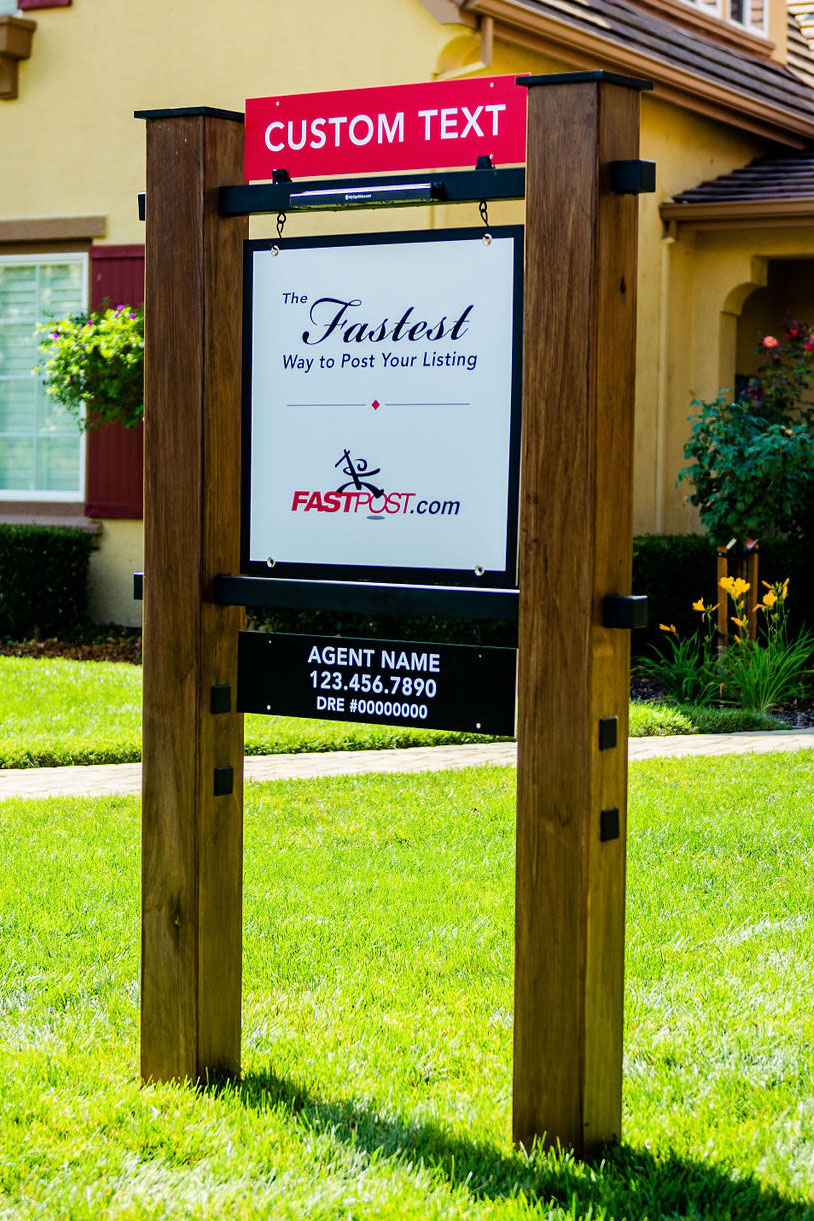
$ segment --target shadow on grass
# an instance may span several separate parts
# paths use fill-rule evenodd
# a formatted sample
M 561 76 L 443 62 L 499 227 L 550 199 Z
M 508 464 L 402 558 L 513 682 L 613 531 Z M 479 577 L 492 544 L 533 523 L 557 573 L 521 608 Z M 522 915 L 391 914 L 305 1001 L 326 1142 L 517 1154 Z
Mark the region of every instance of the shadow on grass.
M 814 1206 L 791 1200 L 742 1171 L 667 1152 L 660 1155 L 624 1144 L 607 1148 L 600 1158 L 580 1163 L 571 1154 L 559 1150 L 546 1153 L 535 1147 L 531 1154 L 502 1152 L 493 1144 L 462 1139 L 431 1123 L 405 1123 L 385 1115 L 352 1098 L 317 1099 L 301 1086 L 268 1070 L 246 1074 L 239 1082 L 229 1085 L 246 1108 L 259 1111 L 280 1107 L 311 1131 L 329 1133 L 338 1143 L 371 1155 L 375 1153 L 439 1171 L 451 1186 L 464 1187 L 473 1199 L 501 1200 L 523 1194 L 530 1205 L 547 1204 L 573 1210 L 573 1216 L 607 1216 L 608 1221 L 656 1221 L 660 1218 L 723 1221 L 814 1221 Z

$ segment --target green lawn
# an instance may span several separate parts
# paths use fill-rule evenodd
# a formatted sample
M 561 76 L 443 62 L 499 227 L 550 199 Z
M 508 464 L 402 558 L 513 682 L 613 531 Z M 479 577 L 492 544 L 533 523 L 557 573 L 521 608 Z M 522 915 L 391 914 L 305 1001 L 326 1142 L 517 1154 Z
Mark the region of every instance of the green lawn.
M 124 663 L 0 657 L 0 768 L 128 762 L 141 759 L 141 668 Z M 249 755 L 413 746 L 490 740 L 475 734 L 247 714 L 245 718 L 245 751 Z
M 141 668 L 122 663 L 80 662 L 63 659 L 0 658 L 0 768 L 138 761 L 141 756 Z M 264 754 L 395 747 L 490 740 L 474 734 L 279 717 L 248 715 L 245 719 L 246 754 Z M 736 710 L 680 708 L 649 704 L 631 705 L 631 732 L 634 736 L 702 732 L 721 732 L 778 727 L 773 718 L 751 716 Z
M 565 1155 L 517 1154 L 510 1145 L 514 776 L 508 768 L 413 776 L 375 776 L 246 786 L 244 1076 L 239 1085 L 222 1091 L 176 1086 L 139 1087 L 137 1075 L 139 803 L 132 799 L 5 801 L 0 814 L 0 1218 L 33 1218 L 527 1218 L 596 1221 L 787 1221 L 814 1219 L 814 1010 L 810 1002 L 813 945 L 810 795 L 814 786 L 814 756 L 798 755 L 652 761 L 632 766 L 628 882 L 626 1052 L 623 1144 L 592 1165 L 578 1165 Z

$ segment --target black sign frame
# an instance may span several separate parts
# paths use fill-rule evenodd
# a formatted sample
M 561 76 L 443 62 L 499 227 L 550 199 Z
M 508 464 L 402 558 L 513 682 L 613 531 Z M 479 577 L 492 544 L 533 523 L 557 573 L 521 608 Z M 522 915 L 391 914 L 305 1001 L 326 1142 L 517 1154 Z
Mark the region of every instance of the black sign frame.
M 524 231 L 523 225 L 506 226 L 371 233 L 292 238 L 252 239 L 244 241 L 243 304 L 242 459 L 241 504 L 241 574 L 269 579 L 284 578 L 356 581 L 399 584 L 438 584 L 477 588 L 512 589 L 518 586 L 518 544 L 519 486 L 522 391 Z M 482 241 L 487 234 L 495 238 L 513 238 L 512 332 L 509 452 L 507 499 L 506 567 L 500 570 L 448 569 L 278 562 L 271 569 L 265 561 L 250 559 L 251 456 L 252 412 L 253 262 L 255 252 L 281 249 L 325 248 L 447 241 Z

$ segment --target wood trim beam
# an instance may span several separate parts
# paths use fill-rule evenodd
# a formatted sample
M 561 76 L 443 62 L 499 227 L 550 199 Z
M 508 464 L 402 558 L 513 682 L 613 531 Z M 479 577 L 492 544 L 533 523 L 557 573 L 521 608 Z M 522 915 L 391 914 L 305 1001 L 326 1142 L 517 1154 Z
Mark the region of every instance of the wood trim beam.
M 72 241 L 103 237 L 106 231 L 106 216 L 69 216 L 36 218 L 0 219 L 0 243 L 21 242 Z
M 428 11 L 433 18 L 441 24 L 449 25 L 453 24 L 467 26 L 473 29 L 477 27 L 477 20 L 461 8 L 456 0 L 419 0 L 420 4 Z
M 37 22 L 10 14 L 0 15 L 0 98 L 13 101 L 18 95 L 18 72 L 19 62 L 31 57 L 33 36 Z
M 623 74 L 649 78 L 654 81 L 656 97 L 792 148 L 804 148 L 814 137 L 814 120 L 754 97 L 736 88 L 730 88 L 604 37 L 601 33 L 585 30 L 530 9 L 514 0 L 470 0 L 469 10 L 495 19 L 495 36 L 511 44 L 523 46 L 542 54 L 554 55 L 579 68 L 607 68 Z

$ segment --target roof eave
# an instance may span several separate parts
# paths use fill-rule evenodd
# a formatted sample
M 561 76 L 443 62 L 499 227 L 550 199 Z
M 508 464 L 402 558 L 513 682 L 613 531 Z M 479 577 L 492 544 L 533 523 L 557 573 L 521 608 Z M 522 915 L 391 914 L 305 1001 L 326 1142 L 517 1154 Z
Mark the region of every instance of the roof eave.
M 668 202 L 661 205 L 660 215 L 674 237 L 679 228 L 698 231 L 726 228 L 768 228 L 810 225 L 814 222 L 814 197 L 791 199 L 729 200 L 721 202 L 678 203 Z
M 571 64 L 587 67 L 605 66 L 629 75 L 646 76 L 654 81 L 656 96 L 686 109 L 718 120 L 791 148 L 803 148 L 814 139 L 814 117 L 787 109 L 675 66 L 667 61 L 629 48 L 617 41 L 577 27 L 566 21 L 530 9 L 516 0 L 461 0 L 464 10 L 494 19 L 496 36 L 508 42 L 532 47 L 536 51 L 562 53 Z

